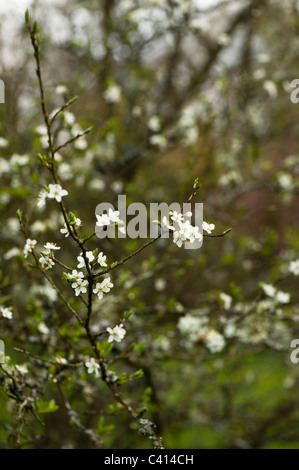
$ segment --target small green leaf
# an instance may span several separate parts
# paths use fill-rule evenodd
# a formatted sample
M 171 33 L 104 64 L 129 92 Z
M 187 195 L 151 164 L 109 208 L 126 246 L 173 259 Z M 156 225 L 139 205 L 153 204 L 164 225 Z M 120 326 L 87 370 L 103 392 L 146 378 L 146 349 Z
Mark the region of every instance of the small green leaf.
M 120 384 L 123 384 L 127 382 L 128 382 L 129 378 L 126 373 L 122 373 L 119 377 L 118 375 L 118 380 L 116 381 Z
M 35 20 L 34 22 L 32 30 L 32 32 L 34 35 L 38 33 L 38 28 L 39 30 L 38 24 Z
M 108 342 L 109 341 L 104 341 L 106 342 L 101 342 L 97 343 L 97 346 L 100 353 L 102 357 L 106 357 L 111 351 L 113 348 L 113 344 Z
M 37 155 L 38 160 L 44 165 L 48 164 L 47 163 L 47 157 L 42 155 L 39 153 Z
M 133 312 L 131 311 L 133 310 L 129 310 L 129 311 L 124 312 L 123 319 L 126 320 L 131 316 Z
M 69 100 L 67 104 L 70 105 L 72 105 L 78 98 L 78 96 L 75 96 Z
M 44 401 L 40 398 L 36 400 L 36 404 L 38 409 L 38 413 L 51 413 L 57 411 L 59 408 L 58 404 L 57 406 L 54 399 L 50 400 L 49 402 L 45 401 Z
M 139 378 L 141 378 L 144 374 L 143 370 L 141 369 L 138 370 L 129 376 L 129 380 L 133 380 Z
M 76 224 L 76 219 L 75 215 L 71 212 L 69 212 L 68 216 L 70 225 L 73 226 L 77 225 Z
M 105 425 L 105 420 L 103 416 L 102 415 L 99 419 L 99 421 L 97 431 L 98 434 L 108 433 L 114 430 L 114 425 L 113 424 L 109 425 Z
M 91 132 L 93 128 L 93 126 L 88 127 L 85 131 L 84 129 L 83 133 L 85 135 Z
M 26 25 L 29 25 L 30 21 L 30 16 L 28 8 L 25 13 L 25 21 Z
M 16 213 L 17 213 L 17 216 L 20 223 L 21 223 L 22 219 L 22 212 L 19 208 Z

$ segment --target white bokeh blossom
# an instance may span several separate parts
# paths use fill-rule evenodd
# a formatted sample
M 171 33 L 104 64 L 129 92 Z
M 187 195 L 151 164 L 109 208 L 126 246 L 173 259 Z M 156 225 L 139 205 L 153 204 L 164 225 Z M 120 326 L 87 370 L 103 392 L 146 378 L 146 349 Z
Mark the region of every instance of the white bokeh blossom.
M 296 260 L 291 262 L 290 261 L 289 268 L 288 267 L 289 271 L 289 272 L 296 276 L 299 276 L 299 259 Z
M 212 354 L 220 352 L 224 349 L 226 343 L 224 337 L 219 333 L 216 330 L 212 329 L 207 334 L 205 338 L 205 344 L 206 346 Z

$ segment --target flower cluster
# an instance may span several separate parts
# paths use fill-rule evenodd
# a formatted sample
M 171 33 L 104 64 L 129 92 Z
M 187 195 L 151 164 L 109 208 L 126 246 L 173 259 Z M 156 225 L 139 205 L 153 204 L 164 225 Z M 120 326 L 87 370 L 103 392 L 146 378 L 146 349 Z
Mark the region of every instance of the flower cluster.
M 60 233 L 64 234 L 66 238 L 70 235 L 69 230 L 66 224 L 64 224 L 64 226 L 61 230 L 60 228 Z M 82 222 L 79 218 L 75 217 L 75 221 L 73 226 L 70 227 L 74 227 L 72 228 L 77 229 L 81 226 L 82 226 Z
M 97 220 L 96 225 L 99 227 L 106 227 L 113 224 L 118 224 L 118 229 L 121 233 L 125 233 L 125 229 L 123 226 L 119 226 L 119 225 L 123 225 L 124 223 L 119 217 L 120 212 L 118 211 L 113 211 L 110 207 L 108 211 L 106 214 L 98 215 L 96 215 Z
M 56 250 L 60 250 L 60 247 L 56 246 L 56 244 L 48 242 L 44 245 L 45 251 L 44 249 L 41 253 L 41 257 L 39 258 L 39 262 L 40 262 L 43 268 L 50 269 L 55 265 L 54 260 L 53 261 L 54 253 L 52 253 Z
M 177 326 L 181 334 L 187 337 L 189 341 L 188 346 L 192 345 L 198 341 L 203 341 L 208 350 L 213 353 L 221 352 L 224 348 L 226 344 L 225 340 L 222 334 L 221 334 L 214 329 L 210 329 L 208 325 L 208 317 L 204 315 L 198 316 L 193 315 L 189 313 L 184 316 L 180 318 Z
M 271 284 L 261 283 L 261 287 L 267 296 L 272 298 L 276 303 L 281 304 L 285 304 L 290 302 L 290 294 L 286 292 L 279 290 L 278 290 Z
M 37 242 L 36 240 L 32 240 L 28 238 L 26 241 L 23 252 L 24 253 L 24 257 L 27 258 L 29 254 L 30 252 L 31 254 Z
M 67 274 L 67 278 L 71 281 L 71 285 L 72 287 L 75 291 L 75 295 L 78 296 L 82 293 L 86 293 L 87 292 L 87 288 L 88 282 L 84 277 L 84 273 L 82 272 L 78 272 L 77 270 L 73 270 L 71 274 Z
M 182 247 L 183 243 L 187 241 L 192 243 L 197 239 L 200 243 L 203 238 L 202 232 L 198 226 L 193 226 L 190 222 L 190 220 L 185 220 L 186 218 L 188 219 L 192 216 L 192 212 L 186 212 L 186 214 L 183 214 L 176 211 L 171 211 L 169 212 L 171 223 L 166 216 L 164 216 L 161 223 L 154 219 L 153 223 L 159 224 L 164 232 L 171 230 L 173 233 L 173 241 L 178 247 Z M 214 224 L 208 224 L 205 220 L 202 224 L 202 230 L 206 231 L 209 235 L 214 230 L 215 226 Z
M 81 252 L 77 259 L 79 262 L 77 266 L 78 269 L 80 269 L 86 266 L 84 257 L 82 255 L 84 254 Z M 93 262 L 95 258 L 92 251 L 87 251 L 85 254 L 86 257 L 88 261 L 89 265 Z
M 39 199 L 37 205 L 41 208 L 45 206 L 46 200 L 47 199 L 54 199 L 58 202 L 60 203 L 63 197 L 67 195 L 69 193 L 58 184 L 50 184 L 48 190 L 44 189 L 39 193 Z

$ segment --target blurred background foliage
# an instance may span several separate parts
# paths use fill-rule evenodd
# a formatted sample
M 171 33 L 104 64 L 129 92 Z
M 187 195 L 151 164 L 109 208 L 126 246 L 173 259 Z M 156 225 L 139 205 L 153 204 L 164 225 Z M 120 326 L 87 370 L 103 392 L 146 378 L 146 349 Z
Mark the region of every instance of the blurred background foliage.
M 96 305 L 92 322 L 94 329 L 115 325 L 126 311 L 131 310 L 125 341 L 113 349 L 110 368 L 117 375 L 143 369 L 144 376 L 120 386 L 125 396 L 155 422 L 167 448 L 298 448 L 299 403 L 298 398 L 299 366 L 290 362 L 290 343 L 299 333 L 298 279 L 288 271 L 289 263 L 299 258 L 298 196 L 299 166 L 298 138 L 299 106 L 290 101 L 292 79 L 298 78 L 299 4 L 297 0 L 233 0 L 209 2 L 178 0 L 69 0 L 48 2 L 44 0 L 31 3 L 31 16 L 38 20 L 41 30 L 42 67 L 48 111 L 53 111 L 77 94 L 79 100 L 57 120 L 55 130 L 58 144 L 93 124 L 93 131 L 59 152 L 58 171 L 61 185 L 69 191 L 65 206 L 83 221 L 82 236 L 89 236 L 94 230 L 96 205 L 105 200 L 116 207 L 118 194 L 127 194 L 127 203 L 182 202 L 188 198 L 196 176 L 202 185 L 196 200 L 204 203 L 204 219 L 215 224 L 217 234 L 232 226 L 232 232 L 223 238 L 207 238 L 199 251 L 180 249 L 168 240 L 161 240 L 113 272 L 114 290 Z M 25 240 L 20 232 L 16 212 L 19 207 L 27 217 L 29 234 L 41 246 L 49 240 L 62 247 L 63 263 L 76 267 L 77 248 L 58 231 L 63 224 L 55 203 L 50 200 L 42 211 L 35 205 L 42 185 L 51 183 L 49 173 L 36 158 L 36 153 L 47 153 L 33 54 L 23 19 L 9 10 L 3 13 L 0 29 L 0 76 L 5 84 L 5 104 L 0 105 L 1 304 L 13 306 L 14 320 L 0 318 L 0 335 L 13 364 L 26 363 L 30 373 L 22 387 L 24 395 L 56 402 L 60 409 L 40 416 L 46 424 L 45 428 L 29 415 L 21 425 L 19 405 L 11 400 L 2 374 L 0 396 L 0 446 L 11 448 L 19 431 L 19 447 L 48 448 L 91 448 L 97 446 L 71 422 L 53 375 L 84 425 L 99 434 L 106 448 L 138 448 L 152 445 L 136 432 L 136 425 L 118 408 L 100 380 L 87 375 L 83 368 L 48 369 L 43 363 L 12 349 L 20 346 L 40 357 L 79 358 L 92 353 L 79 327 L 52 290 L 48 290 L 38 271 L 30 269 L 22 254 Z M 216 353 L 179 325 L 185 315 L 208 318 L 209 325 L 223 336 L 226 346 Z M 89 249 L 100 248 L 111 262 L 122 258 L 142 245 L 142 240 L 92 238 Z M 291 295 L 287 301 L 276 301 L 259 286 L 261 281 Z M 61 279 L 62 269 L 58 266 L 53 275 L 67 297 L 73 294 Z M 80 300 L 72 298 L 71 303 L 80 309 Z M 227 333 L 227 324 L 233 324 L 234 332 Z

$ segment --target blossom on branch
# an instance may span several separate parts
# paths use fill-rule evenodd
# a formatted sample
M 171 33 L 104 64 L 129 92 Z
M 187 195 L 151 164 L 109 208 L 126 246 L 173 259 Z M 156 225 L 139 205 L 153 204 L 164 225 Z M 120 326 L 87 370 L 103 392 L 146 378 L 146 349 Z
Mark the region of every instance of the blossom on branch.
M 112 341 L 121 342 L 125 335 L 126 335 L 126 331 L 124 328 L 122 324 L 114 327 L 113 329 L 109 327 L 106 330 L 109 334 L 108 342 L 114 342 Z
M 103 298 L 104 293 L 108 293 L 114 286 L 115 285 L 111 282 L 110 277 L 106 277 L 101 283 L 97 283 L 95 289 L 93 289 L 93 293 L 97 295 L 100 300 Z

